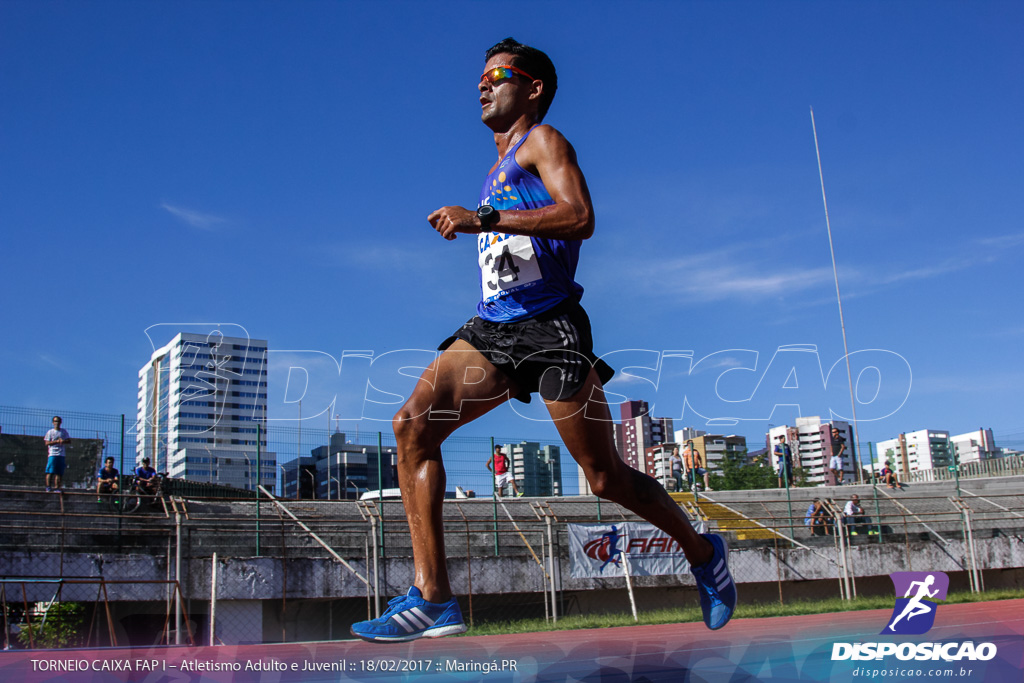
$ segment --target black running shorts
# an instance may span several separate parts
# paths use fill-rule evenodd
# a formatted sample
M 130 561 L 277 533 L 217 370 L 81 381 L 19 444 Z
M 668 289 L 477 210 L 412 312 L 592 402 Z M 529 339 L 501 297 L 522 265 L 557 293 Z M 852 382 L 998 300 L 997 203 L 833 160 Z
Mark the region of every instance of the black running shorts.
M 602 383 L 609 381 L 614 374 L 613 369 L 594 355 L 591 327 L 589 318 L 579 302 L 573 299 L 567 299 L 553 308 L 529 319 L 503 323 L 489 322 L 476 315 L 439 346 L 439 350 L 445 350 L 457 339 L 464 340 L 485 356 L 491 364 L 516 383 L 519 391 L 515 398 L 525 403 L 530 403 L 532 393 L 537 392 L 547 401 L 565 400 L 575 395 L 585 383 L 591 368 L 595 368 Z

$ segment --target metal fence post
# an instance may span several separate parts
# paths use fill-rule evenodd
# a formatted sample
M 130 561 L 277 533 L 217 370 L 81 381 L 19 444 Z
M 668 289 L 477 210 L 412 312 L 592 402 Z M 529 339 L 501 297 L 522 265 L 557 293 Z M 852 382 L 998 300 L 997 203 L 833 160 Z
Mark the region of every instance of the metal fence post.
M 262 424 L 257 423 L 257 447 L 256 451 L 257 459 L 257 466 L 256 470 L 257 476 L 257 484 L 255 488 L 256 498 L 256 556 L 261 557 L 261 502 L 259 488 L 262 484 L 261 471 L 261 463 L 262 453 L 261 449 L 262 435 Z
M 384 503 L 382 469 L 382 433 L 379 430 L 377 444 L 377 465 L 378 487 L 379 496 L 378 499 L 380 514 L 379 539 L 380 556 L 382 559 L 386 557 L 384 530 L 384 514 L 385 512 Z M 346 488 L 346 498 L 347 496 L 347 486 Z M 380 615 L 378 606 L 378 616 Z
M 497 511 L 498 502 L 497 498 L 496 477 L 495 468 L 496 470 L 496 464 L 493 460 L 495 441 L 493 435 L 490 439 L 490 449 L 492 481 L 493 517 L 494 545 L 494 552 L 495 558 L 499 556 L 498 518 Z
M 882 536 L 882 531 L 880 505 L 878 496 L 876 462 L 874 447 L 872 442 L 868 442 L 869 452 L 871 460 L 872 472 L 872 482 L 873 494 L 876 511 L 876 516 L 877 536 L 879 544 L 883 543 Z

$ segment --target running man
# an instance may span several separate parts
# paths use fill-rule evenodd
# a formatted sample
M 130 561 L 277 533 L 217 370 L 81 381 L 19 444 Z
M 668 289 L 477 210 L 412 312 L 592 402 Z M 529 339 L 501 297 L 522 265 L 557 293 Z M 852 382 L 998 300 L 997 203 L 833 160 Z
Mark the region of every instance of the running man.
M 381 618 L 352 625 L 351 634 L 369 641 L 402 641 L 464 632 L 466 628 L 450 586 L 444 546 L 442 506 L 446 483 L 440 444 L 458 428 L 514 398 L 527 403 L 539 391 L 566 447 L 583 469 L 595 494 L 624 506 L 666 532 L 680 544 L 696 578 L 705 624 L 712 629 L 722 628 L 732 617 L 737 591 L 727 566 L 727 548 L 721 536 L 696 533 L 682 510 L 656 480 L 629 467 L 620 459 L 614 444 L 611 416 L 601 388 L 614 372 L 593 354 L 590 321 L 579 303 L 583 290 L 574 280 L 581 244 L 594 232 L 594 213 L 587 185 L 571 144 L 554 128 L 541 124 L 557 88 L 555 68 L 545 53 L 508 38 L 488 50 L 478 88 L 483 123 L 492 131 L 498 158 L 485 180 L 477 209 L 446 205 L 427 216 L 431 226 L 448 241 L 469 234 L 477 245 L 482 287 L 476 315 L 440 346 L 441 350 L 393 421 L 399 455 L 399 477 L 411 536 L 415 569 L 414 584 L 405 596 L 394 599 Z
M 904 597 L 905 598 L 909 597 L 915 586 L 918 586 L 917 594 L 908 602 L 900 615 L 896 617 L 888 627 L 889 631 L 894 631 L 895 626 L 905 615 L 908 621 L 915 616 L 930 613 L 935 607 L 924 603 L 922 599 L 934 597 L 940 592 L 938 587 L 933 592 L 927 589 L 935 583 L 935 576 L 930 573 L 924 581 L 917 581 L 911 582 Z

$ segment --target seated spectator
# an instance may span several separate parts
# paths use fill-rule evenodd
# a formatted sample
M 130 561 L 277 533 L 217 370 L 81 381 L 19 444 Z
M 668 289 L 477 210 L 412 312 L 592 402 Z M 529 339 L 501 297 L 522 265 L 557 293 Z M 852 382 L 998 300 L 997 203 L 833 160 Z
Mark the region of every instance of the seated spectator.
M 871 522 L 870 518 L 864 515 L 864 511 L 859 501 L 859 496 L 854 494 L 844 507 L 844 522 L 849 529 L 851 535 L 857 535 L 864 532 L 871 533 L 866 526 Z
M 896 473 L 891 467 L 890 461 L 886 461 L 884 466 L 879 474 L 880 479 L 887 484 L 889 489 L 893 489 L 898 488 L 899 490 L 903 490 L 902 484 L 898 481 Z
M 812 502 L 809 506 L 805 514 L 805 518 L 804 522 L 805 526 L 811 526 L 813 517 L 818 508 L 820 508 L 820 498 L 814 498 Z
M 831 535 L 832 521 L 830 516 L 824 504 L 817 500 L 812 505 L 813 511 L 810 516 L 810 520 L 812 535 L 819 536 Z
M 109 456 L 105 460 L 103 468 L 98 472 L 97 479 L 97 494 L 112 493 L 117 493 L 119 489 L 119 472 L 114 466 L 114 458 Z M 97 499 L 102 501 L 102 498 Z
M 157 485 L 156 472 L 150 465 L 150 459 L 147 457 L 143 457 L 140 466 L 135 469 L 136 487 L 139 493 L 152 495 L 155 494 Z

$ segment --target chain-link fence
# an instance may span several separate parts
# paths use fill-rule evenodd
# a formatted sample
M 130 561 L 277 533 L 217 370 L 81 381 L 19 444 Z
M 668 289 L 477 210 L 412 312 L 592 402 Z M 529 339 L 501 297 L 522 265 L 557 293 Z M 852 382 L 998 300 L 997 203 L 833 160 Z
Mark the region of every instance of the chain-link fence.
M 113 496 L 99 496 L 87 486 L 66 488 L 60 496 L 42 492 L 40 472 L 29 471 L 24 459 L 46 460 L 41 441 L 53 412 L 0 408 L 0 457 L 7 468 L 0 489 L 0 564 L 5 646 L 30 647 L 287 642 L 347 638 L 351 623 L 381 614 L 389 598 L 404 593 L 414 580 L 411 541 L 402 500 L 387 494 L 394 436 L 377 432 L 337 435 L 329 429 L 274 428 L 267 435 L 267 451 L 282 455 L 326 450 L 320 471 L 294 470 L 311 481 L 308 498 L 297 485 L 290 496 L 227 497 L 224 487 L 168 489 L 130 511 Z M 949 481 L 908 482 L 906 492 L 873 485 L 671 494 L 688 515 L 729 540 L 731 568 L 747 602 L 783 602 L 810 597 L 844 597 L 892 591 L 885 574 L 895 571 L 947 571 L 960 589 L 982 590 L 1024 564 L 1024 493 L 1009 464 L 1004 472 L 968 468 Z M 445 500 L 443 515 L 448 572 L 468 623 L 475 625 L 532 618 L 554 620 L 570 615 L 698 604 L 691 574 L 649 575 L 579 577 L 573 566 L 587 560 L 570 551 L 570 526 L 596 528 L 642 521 L 631 512 L 591 496 L 547 495 L 497 499 L 490 495 L 490 474 L 485 467 L 492 439 L 452 438 L 444 449 L 449 484 L 477 496 Z M 119 417 L 57 411 L 83 451 L 81 467 L 92 474 L 102 456 L 112 455 L 123 470 L 131 468 L 135 442 Z M 622 539 L 623 556 L 671 550 L 671 540 L 656 531 L 647 537 Z M 512 439 L 493 439 L 509 451 L 541 453 L 550 465 L 552 444 Z M 606 563 L 615 547 L 592 545 L 596 559 Z M 859 495 L 859 512 L 846 510 L 854 492 Z M 359 501 L 356 496 L 378 489 L 386 494 Z
M 156 508 L 131 515 L 97 506 L 94 495 L 70 492 L 60 496 L 4 490 L 0 498 L 5 520 L 0 535 L 5 633 L 11 647 L 60 646 L 60 639 L 43 639 L 41 619 L 57 605 L 75 603 L 82 608 L 57 609 L 52 623 L 77 623 L 67 644 L 126 645 L 280 642 L 346 638 L 352 622 L 379 615 L 391 596 L 403 594 L 414 579 L 410 538 L 401 501 L 324 501 L 189 499 L 172 497 Z M 733 492 L 710 497 L 675 494 L 685 511 L 730 541 L 730 566 L 747 602 L 784 602 L 811 597 L 853 597 L 890 591 L 885 575 L 893 571 L 946 571 L 959 589 L 979 591 L 1006 578 L 1006 571 L 1023 566 L 1024 500 L 1017 481 L 988 480 L 989 488 L 965 487 L 960 498 L 950 483 L 898 494 L 868 486 L 833 489 L 820 496 L 816 523 L 812 498 L 787 498 L 782 491 Z M 654 609 L 667 606 L 697 606 L 697 596 L 689 572 L 664 576 L 607 577 L 577 578 L 572 566 L 586 559 L 570 553 L 569 525 L 612 525 L 641 520 L 621 507 L 588 496 L 547 499 L 451 500 L 444 504 L 445 543 L 452 586 L 471 625 L 535 618 L 553 621 L 569 615 Z M 626 539 L 619 548 L 629 557 L 671 548 L 656 533 L 648 539 Z M 859 490 L 861 514 L 843 514 L 847 498 Z
M 393 433 L 372 431 L 343 432 L 302 422 L 296 426 L 258 425 L 258 446 L 187 449 L 200 455 L 187 455 L 179 462 L 153 461 L 153 466 L 162 471 L 174 469 L 171 475 L 176 482 L 187 481 L 189 486 L 209 484 L 215 488 L 188 491 L 189 495 L 230 496 L 230 487 L 255 494 L 259 484 L 279 496 L 294 499 L 353 500 L 378 489 L 397 488 L 397 445 Z M 135 470 L 140 440 L 134 417 L 130 416 L 0 406 L 0 485 L 42 487 L 48 452 L 43 440 L 54 415 L 59 415 L 72 439 L 66 448 L 66 469 L 62 487 L 75 490 L 95 489 L 97 473 L 109 455 L 124 480 Z M 520 436 L 482 437 L 452 436 L 441 447 L 447 472 L 449 495 L 491 496 L 493 476 L 486 465 L 495 445 L 501 445 L 511 459 L 513 473 L 521 491 L 529 495 L 575 495 L 579 490 L 579 468 L 560 442 Z

